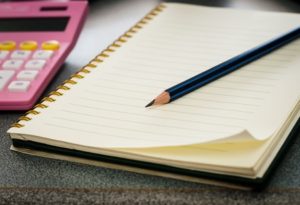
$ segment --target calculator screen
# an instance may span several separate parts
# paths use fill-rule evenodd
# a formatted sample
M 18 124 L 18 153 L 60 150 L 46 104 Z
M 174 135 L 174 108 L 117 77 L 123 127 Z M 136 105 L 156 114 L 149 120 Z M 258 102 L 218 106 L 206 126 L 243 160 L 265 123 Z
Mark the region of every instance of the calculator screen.
M 28 32 L 59 31 L 64 31 L 68 23 L 69 19 L 69 17 L 33 17 L 29 18 L 25 17 L 27 18 L 0 18 L 0 32 Z

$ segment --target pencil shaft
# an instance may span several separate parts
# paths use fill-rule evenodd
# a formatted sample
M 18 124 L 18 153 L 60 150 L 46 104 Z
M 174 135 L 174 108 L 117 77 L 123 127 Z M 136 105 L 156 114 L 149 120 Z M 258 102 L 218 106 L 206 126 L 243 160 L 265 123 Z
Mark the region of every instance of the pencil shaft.
M 285 34 L 263 44 L 249 50 L 222 63 L 217 65 L 210 69 L 197 75 L 174 86 L 166 90 L 171 96 L 170 102 L 175 100 L 213 81 L 223 76 L 240 68 L 245 65 L 250 63 L 263 56 L 275 50 L 300 37 L 300 27 L 299 27 Z

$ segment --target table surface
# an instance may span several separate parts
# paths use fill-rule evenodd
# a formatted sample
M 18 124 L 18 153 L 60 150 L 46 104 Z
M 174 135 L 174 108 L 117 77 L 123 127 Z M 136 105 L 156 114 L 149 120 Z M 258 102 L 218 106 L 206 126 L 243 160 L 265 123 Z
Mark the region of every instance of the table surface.
M 154 203 L 171 204 L 175 203 L 202 204 L 218 204 L 222 203 L 231 204 L 264 204 L 300 203 L 300 140 L 299 135 L 289 149 L 284 159 L 276 170 L 267 188 L 261 192 L 246 192 L 187 182 L 177 180 L 145 175 L 123 171 L 91 166 L 56 160 L 35 157 L 13 152 L 9 150 L 11 142 L 6 132 L 9 127 L 24 112 L 6 112 L 0 111 L 0 204 L 27 202 L 41 203 L 45 201 L 49 203 L 57 203 L 62 202 L 74 204 L 99 203 L 111 203 L 126 202 L 132 204 Z M 160 1 L 156 0 L 115 0 L 113 1 L 91 1 L 90 12 L 82 33 L 76 46 L 55 78 L 44 94 L 45 95 L 73 73 L 77 71 L 143 16 Z M 185 2 L 212 6 L 231 7 L 247 9 L 300 12 L 300 1 L 294 0 L 239 0 L 202 0 L 194 1 L 190 0 Z

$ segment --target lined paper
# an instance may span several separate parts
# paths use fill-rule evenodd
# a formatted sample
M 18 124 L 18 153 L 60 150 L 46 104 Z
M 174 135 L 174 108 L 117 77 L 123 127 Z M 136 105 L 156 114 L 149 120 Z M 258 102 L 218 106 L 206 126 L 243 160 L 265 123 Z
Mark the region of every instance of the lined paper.
M 70 90 L 60 97 L 39 115 L 35 116 L 32 121 L 26 122 L 26 126 L 20 129 L 12 129 L 8 132 L 27 134 L 84 146 L 109 148 L 124 147 L 150 147 L 173 146 L 204 143 L 236 136 L 247 133 L 251 139 L 265 139 L 271 136 L 284 121 L 299 99 L 299 86 L 294 82 L 299 82 L 299 65 L 300 41 L 298 40 L 271 54 L 225 77 L 197 90 L 190 94 L 168 105 L 148 109 L 144 107 L 150 100 L 165 89 L 262 43 L 288 31 L 299 25 L 300 15 L 230 10 L 168 3 L 165 9 L 108 58 Z

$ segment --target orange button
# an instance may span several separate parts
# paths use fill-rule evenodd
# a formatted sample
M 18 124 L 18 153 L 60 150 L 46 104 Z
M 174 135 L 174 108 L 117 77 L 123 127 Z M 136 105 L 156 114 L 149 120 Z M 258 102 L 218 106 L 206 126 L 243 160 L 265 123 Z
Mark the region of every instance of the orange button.
M 25 41 L 20 43 L 20 48 L 23 50 L 33 50 L 37 49 L 38 45 L 39 44 L 35 41 Z
M 47 41 L 42 43 L 42 49 L 47 50 L 55 50 L 59 49 L 60 45 L 58 41 L 52 40 L 51 41 Z
M 11 50 L 15 49 L 16 45 L 16 42 L 12 41 L 2 41 L 4 42 L 0 42 L 0 50 Z

